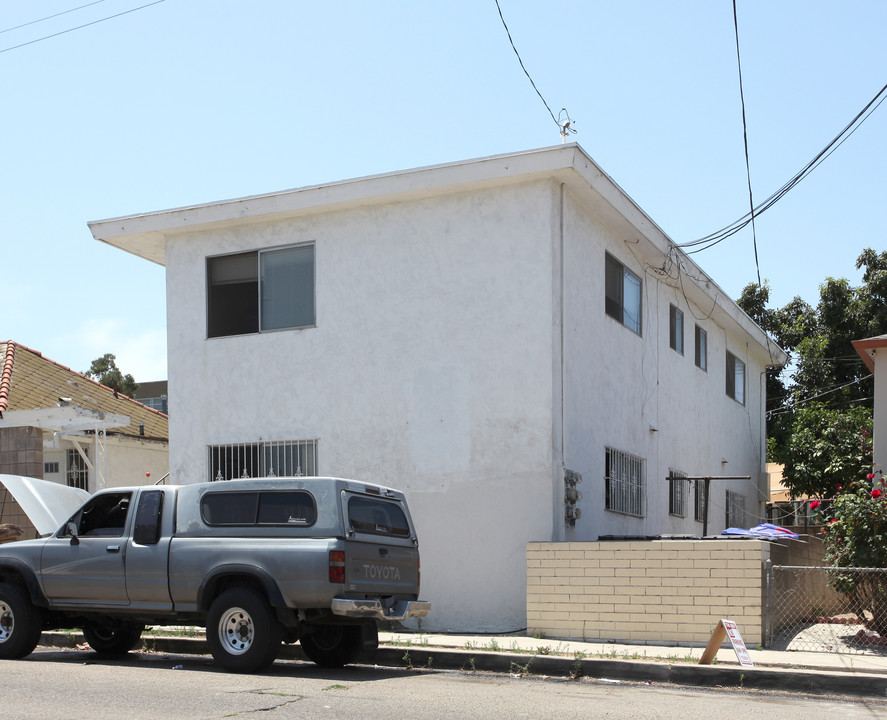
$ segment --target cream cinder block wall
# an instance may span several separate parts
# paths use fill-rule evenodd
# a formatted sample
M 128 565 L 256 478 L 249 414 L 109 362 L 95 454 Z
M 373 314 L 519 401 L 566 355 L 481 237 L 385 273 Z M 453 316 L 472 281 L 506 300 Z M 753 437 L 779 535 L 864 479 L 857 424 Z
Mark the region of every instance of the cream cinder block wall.
M 706 645 L 718 621 L 723 618 L 735 621 L 747 645 L 764 644 L 764 567 L 770 551 L 769 544 L 760 540 L 722 541 L 665 540 L 661 541 L 609 542 L 528 543 L 527 550 L 527 633 L 564 639 L 693 645 Z

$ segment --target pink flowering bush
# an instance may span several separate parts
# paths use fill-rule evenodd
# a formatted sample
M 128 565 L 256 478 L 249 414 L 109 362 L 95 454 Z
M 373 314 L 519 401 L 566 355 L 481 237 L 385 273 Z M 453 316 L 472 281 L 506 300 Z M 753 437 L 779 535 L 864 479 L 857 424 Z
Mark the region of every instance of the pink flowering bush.
M 850 598 L 859 617 L 864 618 L 866 613 L 875 619 L 869 625 L 883 635 L 887 635 L 887 617 L 874 616 L 873 610 L 887 608 L 887 575 L 842 571 L 842 568 L 887 568 L 887 498 L 880 485 L 883 480 L 883 473 L 878 469 L 863 480 L 850 482 L 833 501 L 830 510 L 831 518 L 823 531 L 826 550 L 825 562 L 836 569 L 830 572 L 830 585 Z

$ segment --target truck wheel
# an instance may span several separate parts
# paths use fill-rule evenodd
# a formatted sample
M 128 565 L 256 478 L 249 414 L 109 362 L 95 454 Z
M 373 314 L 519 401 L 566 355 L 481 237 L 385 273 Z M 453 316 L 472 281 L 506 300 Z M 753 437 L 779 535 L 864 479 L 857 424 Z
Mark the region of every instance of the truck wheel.
M 42 630 L 42 617 L 40 611 L 32 605 L 25 591 L 11 584 L 0 583 L 0 659 L 15 659 L 27 656 L 37 647 Z
M 328 625 L 320 626 L 313 632 L 302 637 L 300 643 L 304 653 L 315 664 L 328 668 L 338 668 L 355 661 L 362 650 L 361 627 L 353 625 Z
M 206 637 L 213 658 L 219 666 L 229 671 L 246 673 L 264 670 L 273 663 L 279 651 L 282 637 L 282 629 L 271 606 L 263 596 L 251 588 L 234 588 L 224 592 L 212 602 L 207 618 Z
M 83 628 L 83 633 L 87 642 L 94 651 L 102 656 L 111 657 L 123 655 L 134 649 L 139 642 L 145 625 L 130 626 L 114 625 L 112 626 L 88 626 Z

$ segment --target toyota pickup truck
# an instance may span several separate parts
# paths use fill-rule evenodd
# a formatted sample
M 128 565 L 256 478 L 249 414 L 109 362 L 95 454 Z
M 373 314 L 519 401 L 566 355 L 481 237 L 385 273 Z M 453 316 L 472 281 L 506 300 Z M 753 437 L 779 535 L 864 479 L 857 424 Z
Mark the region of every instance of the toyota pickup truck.
M 137 646 L 145 626 L 204 625 L 212 657 L 220 667 L 233 672 L 259 672 L 274 662 L 282 643 L 300 642 L 304 656 L 324 667 L 340 667 L 374 651 L 378 644 L 377 622 L 425 617 L 431 604 L 419 600 L 420 566 L 417 537 L 403 493 L 384 486 L 336 478 L 294 477 L 109 489 L 93 495 L 45 537 L 0 545 L 0 658 L 22 658 L 34 650 L 44 629 L 80 628 L 92 649 L 103 655 L 125 654 Z

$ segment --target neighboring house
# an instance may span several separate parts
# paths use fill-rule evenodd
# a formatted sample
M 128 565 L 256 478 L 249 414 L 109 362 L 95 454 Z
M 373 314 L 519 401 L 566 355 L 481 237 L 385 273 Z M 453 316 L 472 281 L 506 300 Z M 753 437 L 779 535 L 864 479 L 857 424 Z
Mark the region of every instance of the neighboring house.
M 106 487 L 138 485 L 159 480 L 167 473 L 169 464 L 168 417 L 45 357 L 41 353 L 12 341 L 0 342 L 0 473 L 41 478 L 93 492 Z M 18 522 L 3 515 L 1 522 Z
M 873 443 L 873 459 L 877 469 L 881 470 L 887 478 L 887 334 L 870 338 L 853 341 L 853 345 L 874 377 Z
M 165 381 L 150 381 L 138 384 L 137 388 L 133 394 L 133 399 L 138 401 L 147 406 L 163 413 L 169 416 L 168 403 L 168 383 Z
M 392 485 L 406 491 L 421 537 L 423 596 L 435 603 L 423 629 L 510 630 L 526 627 L 526 542 L 536 540 L 592 540 L 609 535 L 702 534 L 702 485 L 680 476 L 750 476 L 749 480 L 712 480 L 707 532 L 755 524 L 763 517 L 768 491 L 765 463 L 765 367 L 784 363 L 785 355 L 576 144 L 437 166 L 204 205 L 89 223 L 95 238 L 167 267 L 169 391 L 176 407 L 171 439 L 171 482 L 184 483 L 270 473 L 344 476 Z

